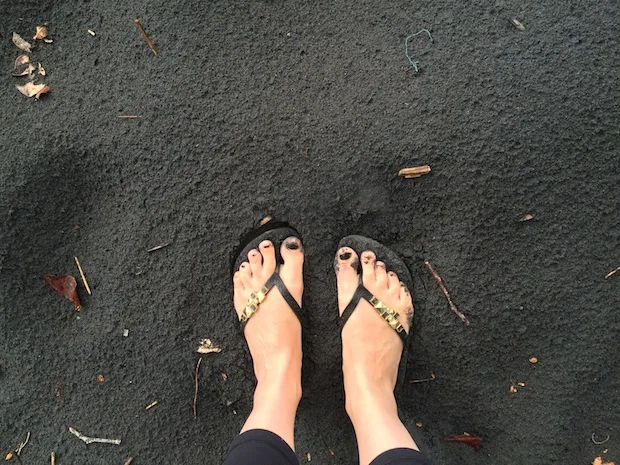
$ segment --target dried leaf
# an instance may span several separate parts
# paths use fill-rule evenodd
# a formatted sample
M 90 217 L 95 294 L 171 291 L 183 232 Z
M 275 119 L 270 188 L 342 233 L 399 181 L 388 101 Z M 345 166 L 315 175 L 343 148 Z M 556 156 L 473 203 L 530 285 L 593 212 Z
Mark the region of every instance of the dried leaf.
M 39 91 L 35 96 L 35 99 L 38 100 L 40 99 L 41 95 L 43 95 L 51 92 L 52 90 L 51 88 L 46 85 L 44 85 L 44 88 Z
M 521 31 L 525 31 L 525 27 L 520 21 L 515 18 L 514 17 L 511 21 L 514 26 Z
M 44 278 L 49 285 L 58 293 L 70 301 L 74 303 L 76 311 L 80 311 L 81 307 L 77 292 L 77 284 L 75 278 L 69 275 L 55 276 L 57 275 L 46 275 Z
M 97 383 L 101 384 L 104 383 L 105 380 L 103 375 L 98 375 L 96 379 Z
M 17 57 L 14 64 L 14 69 L 18 69 L 21 65 L 28 63 L 30 63 L 30 59 L 27 55 L 23 54 Z
M 465 432 L 465 433 L 458 435 L 454 435 L 447 438 L 446 441 L 451 442 L 464 443 L 472 447 L 477 451 L 481 446 L 482 438 L 478 436 L 469 434 Z
M 199 347 L 195 350 L 199 353 L 204 353 L 202 354 L 211 353 L 217 353 L 221 352 L 221 348 L 215 347 L 210 339 L 204 339 L 199 342 Z
M 14 456 L 14 454 L 12 453 L 8 453 L 5 458 L 6 461 L 11 461 Z
M 15 46 L 19 48 L 21 50 L 30 53 L 32 50 L 32 45 L 26 41 L 18 34 L 14 32 L 13 33 L 12 40 Z
M 16 86 L 16 87 L 20 92 L 28 97 L 32 97 L 45 88 L 47 86 L 44 84 L 34 84 L 33 82 L 29 82 L 22 86 Z
M 48 34 L 48 30 L 47 27 L 43 26 L 36 26 L 36 32 L 34 36 L 33 35 L 33 40 L 42 40 L 46 38 Z
M 615 465 L 614 462 L 603 462 L 603 461 L 602 457 L 598 456 L 600 457 L 596 457 L 593 462 L 592 465 Z
M 41 63 L 38 63 L 38 74 L 44 76 L 46 75 L 46 72 Z

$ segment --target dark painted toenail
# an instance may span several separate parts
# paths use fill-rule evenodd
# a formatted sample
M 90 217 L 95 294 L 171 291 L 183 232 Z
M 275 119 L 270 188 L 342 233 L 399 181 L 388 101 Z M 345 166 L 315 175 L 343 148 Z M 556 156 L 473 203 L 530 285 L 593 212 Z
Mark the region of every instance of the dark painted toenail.
M 342 260 L 346 260 L 350 259 L 352 255 L 351 252 L 344 252 L 340 255 L 340 259 Z
M 299 249 L 300 246 L 296 239 L 292 239 L 288 241 L 287 241 L 285 245 L 287 249 L 291 250 L 295 250 Z

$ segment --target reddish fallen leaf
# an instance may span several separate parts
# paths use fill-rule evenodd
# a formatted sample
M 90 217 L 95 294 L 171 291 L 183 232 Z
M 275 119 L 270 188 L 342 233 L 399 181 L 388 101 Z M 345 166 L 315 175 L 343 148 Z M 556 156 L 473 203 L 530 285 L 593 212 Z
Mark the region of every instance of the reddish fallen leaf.
M 38 100 L 40 99 L 41 95 L 46 94 L 51 92 L 52 90 L 49 86 L 45 85 L 43 88 L 38 91 L 35 95 L 35 99 Z
M 478 436 L 467 433 L 462 433 L 464 434 L 450 436 L 446 440 L 447 442 L 451 442 L 464 443 L 477 450 L 481 447 L 482 438 Z
M 58 293 L 75 304 L 75 310 L 79 311 L 81 308 L 81 304 L 77 292 L 77 284 L 75 278 L 69 275 L 55 276 L 57 275 L 46 275 L 44 278 L 49 285 Z

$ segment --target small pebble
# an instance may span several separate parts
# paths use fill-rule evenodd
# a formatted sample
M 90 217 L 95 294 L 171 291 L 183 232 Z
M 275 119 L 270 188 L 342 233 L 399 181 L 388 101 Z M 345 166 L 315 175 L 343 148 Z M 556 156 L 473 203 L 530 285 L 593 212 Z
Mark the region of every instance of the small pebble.
M 124 337 L 128 337 L 129 333 L 129 330 L 128 329 L 124 329 L 123 334 Z

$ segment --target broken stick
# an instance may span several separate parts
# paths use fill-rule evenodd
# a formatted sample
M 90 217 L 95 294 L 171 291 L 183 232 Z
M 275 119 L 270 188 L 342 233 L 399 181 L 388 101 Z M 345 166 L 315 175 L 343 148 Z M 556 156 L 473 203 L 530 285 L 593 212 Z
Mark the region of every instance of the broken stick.
M 96 443 L 102 443 L 120 445 L 121 443 L 121 439 L 111 439 L 91 437 L 82 434 L 72 427 L 69 427 L 69 432 L 74 435 L 87 444 Z
M 140 32 L 143 36 L 147 44 L 157 58 L 158 54 L 158 53 L 153 43 L 147 34 L 141 23 L 139 19 L 136 19 L 135 22 Z
M 196 365 L 195 374 L 195 386 L 194 393 L 193 406 L 193 410 L 194 418 L 198 417 L 197 416 L 197 409 L 198 387 L 198 378 L 199 370 L 202 359 L 202 356 L 198 361 Z
M 444 294 L 447 300 L 451 310 L 467 325 L 471 324 L 470 323 L 466 316 L 458 310 L 456 306 L 452 300 L 450 295 L 446 287 L 443 283 L 442 279 L 432 265 L 427 259 L 424 263 L 426 267 L 432 275 L 438 284 L 440 288 Z
M 412 178 L 416 178 L 430 173 L 432 168 L 428 165 L 421 166 L 408 168 L 404 168 L 399 171 L 398 175 L 403 177 L 407 179 Z
M 431 377 L 427 378 L 419 379 L 414 379 L 409 381 L 410 384 L 413 384 L 426 382 L 433 381 L 436 379 L 436 375 L 433 373 L 431 373 Z
M 85 275 L 78 259 L 77 256 L 74 256 L 75 261 L 79 271 L 81 278 L 86 289 L 89 295 L 93 295 L 87 281 Z
M 618 272 L 620 271 L 620 267 L 617 268 L 609 272 L 605 277 L 605 279 L 608 279 Z

